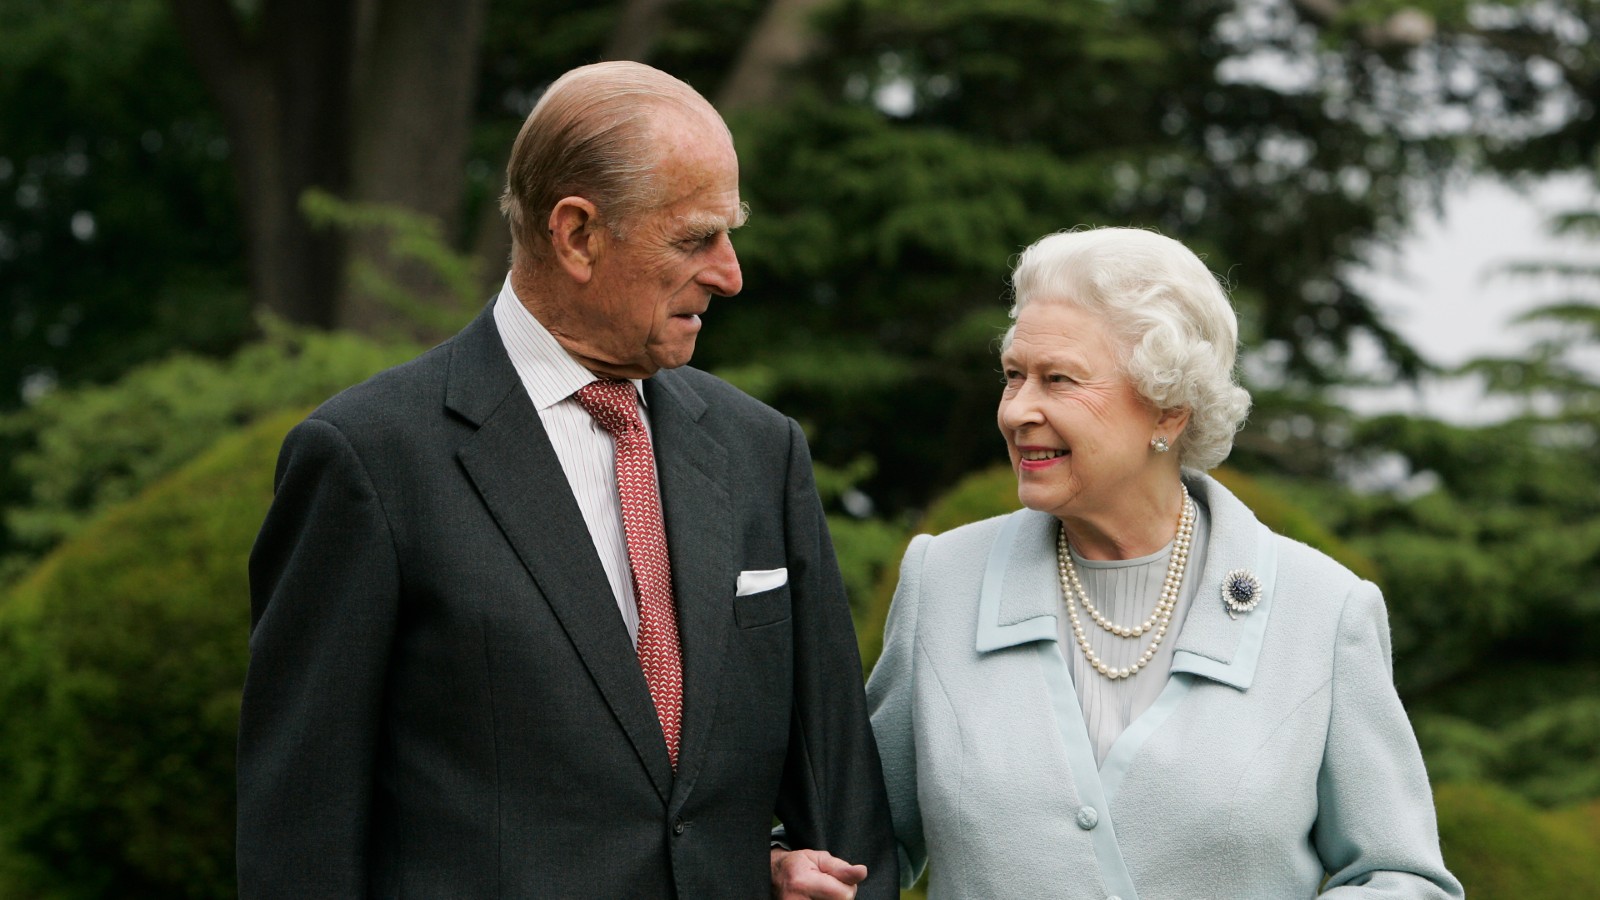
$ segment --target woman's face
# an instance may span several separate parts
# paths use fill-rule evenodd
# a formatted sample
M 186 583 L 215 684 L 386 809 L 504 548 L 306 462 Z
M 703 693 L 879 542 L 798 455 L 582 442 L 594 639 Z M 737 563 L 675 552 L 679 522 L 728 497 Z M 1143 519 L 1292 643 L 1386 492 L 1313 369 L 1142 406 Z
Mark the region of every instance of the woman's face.
M 1062 519 L 1095 517 L 1146 492 L 1160 474 L 1149 447 L 1161 414 L 1139 395 L 1120 370 L 1116 340 L 1098 317 L 1064 303 L 1035 300 L 1019 312 L 1011 344 L 1001 357 L 1005 385 L 996 415 L 1018 480 L 1019 499 L 1027 508 L 1050 513 Z

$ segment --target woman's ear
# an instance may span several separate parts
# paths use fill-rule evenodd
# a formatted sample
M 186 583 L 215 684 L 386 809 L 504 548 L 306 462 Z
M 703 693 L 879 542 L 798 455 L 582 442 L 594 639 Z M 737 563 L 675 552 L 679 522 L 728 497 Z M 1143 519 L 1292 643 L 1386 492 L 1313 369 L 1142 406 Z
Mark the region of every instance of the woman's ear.
M 1175 444 L 1187 426 L 1191 413 L 1190 409 L 1183 407 L 1163 410 L 1157 420 L 1156 425 L 1157 433 L 1168 437 L 1169 441 Z
M 579 196 L 569 196 L 558 201 L 552 209 L 548 221 L 549 234 L 553 257 L 558 267 L 579 284 L 586 284 L 593 277 L 594 267 L 600 253 L 604 230 L 600 223 L 597 209 L 593 203 Z

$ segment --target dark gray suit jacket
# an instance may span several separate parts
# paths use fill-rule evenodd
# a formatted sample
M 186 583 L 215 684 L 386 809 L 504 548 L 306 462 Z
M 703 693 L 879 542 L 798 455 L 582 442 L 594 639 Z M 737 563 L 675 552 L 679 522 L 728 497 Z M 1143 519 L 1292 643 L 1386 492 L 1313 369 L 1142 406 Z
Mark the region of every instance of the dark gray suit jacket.
M 795 423 L 709 375 L 690 369 L 662 372 L 646 382 L 680 623 L 686 689 L 680 767 L 674 776 L 639 663 L 562 469 L 487 311 L 456 338 L 331 400 L 287 436 L 278 466 L 276 496 L 251 556 L 251 660 L 242 709 L 238 766 L 238 865 L 242 897 L 345 897 L 758 898 L 768 896 L 768 830 L 776 813 L 794 845 L 823 848 L 872 870 L 860 897 L 896 898 L 896 861 L 878 758 L 866 717 L 854 635 L 802 435 Z M 787 586 L 736 598 L 738 571 L 788 567 Z

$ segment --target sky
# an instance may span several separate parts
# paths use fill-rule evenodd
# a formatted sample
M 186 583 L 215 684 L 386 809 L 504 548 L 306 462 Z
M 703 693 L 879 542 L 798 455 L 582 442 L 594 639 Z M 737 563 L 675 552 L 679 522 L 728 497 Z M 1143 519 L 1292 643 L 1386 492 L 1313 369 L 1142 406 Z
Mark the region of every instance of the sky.
M 1429 212 L 1418 217 L 1412 234 L 1402 241 L 1395 257 L 1374 260 L 1375 270 L 1357 276 L 1391 325 L 1429 360 L 1442 365 L 1455 365 L 1481 355 L 1514 353 L 1531 343 L 1532 331 L 1511 321 L 1522 311 L 1560 297 L 1560 284 L 1550 279 L 1524 279 L 1495 274 L 1508 263 L 1551 259 L 1596 261 L 1592 243 L 1551 238 L 1542 223 L 1553 212 L 1596 203 L 1594 191 L 1582 177 L 1566 177 L 1514 188 L 1491 180 L 1471 181 L 1447 196 L 1441 216 Z M 1484 402 L 1475 384 L 1430 384 L 1419 393 L 1407 388 L 1355 391 L 1347 396 L 1354 407 L 1367 412 L 1401 411 L 1465 423 L 1486 421 L 1507 414 L 1506 406 Z

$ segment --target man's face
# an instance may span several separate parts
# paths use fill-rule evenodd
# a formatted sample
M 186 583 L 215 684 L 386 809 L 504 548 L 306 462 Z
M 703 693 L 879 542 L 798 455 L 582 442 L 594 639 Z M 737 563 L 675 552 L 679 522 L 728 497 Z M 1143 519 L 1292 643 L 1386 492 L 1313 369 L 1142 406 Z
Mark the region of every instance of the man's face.
M 667 149 L 656 173 L 663 188 L 661 204 L 623 223 L 625 239 L 603 232 L 587 297 L 581 348 L 573 348 L 591 370 L 618 377 L 648 377 L 661 368 L 672 368 L 689 363 L 711 296 L 731 297 L 742 289 L 742 275 L 728 232 L 742 223 L 743 213 L 739 197 L 737 157 L 725 133 L 700 121 L 670 121 L 660 124 L 656 139 Z

